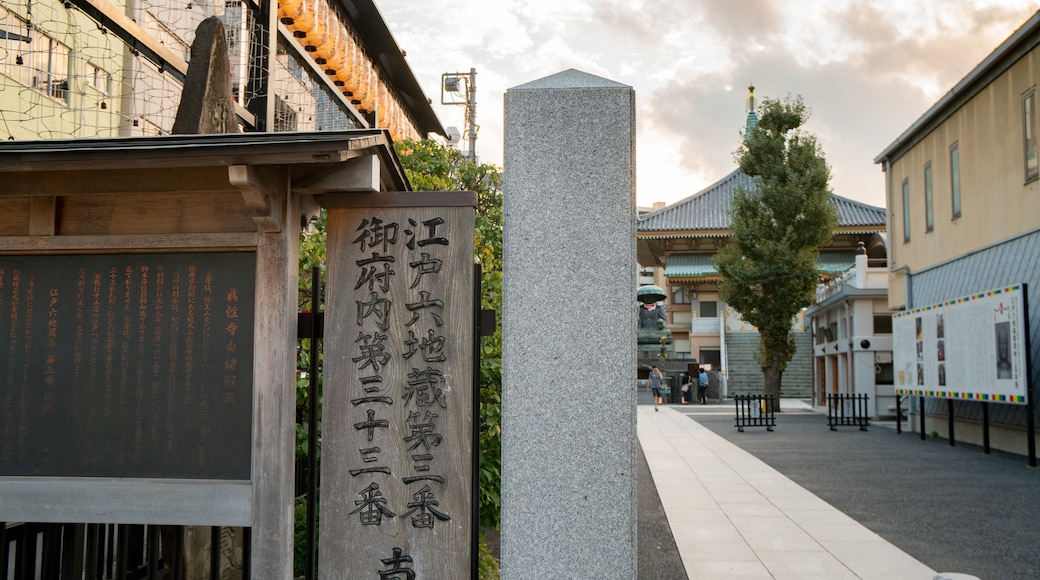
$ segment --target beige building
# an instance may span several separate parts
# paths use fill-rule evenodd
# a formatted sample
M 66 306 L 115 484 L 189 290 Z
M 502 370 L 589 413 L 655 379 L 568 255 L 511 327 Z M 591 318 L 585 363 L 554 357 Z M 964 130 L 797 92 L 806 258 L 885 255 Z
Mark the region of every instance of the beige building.
M 1040 289 L 1040 165 L 1038 159 L 1040 124 L 1037 89 L 1040 79 L 1040 12 L 1026 22 L 874 159 L 885 171 L 889 213 L 889 305 L 895 310 L 911 310 L 1022 282 Z M 959 400 L 954 402 L 924 398 L 926 415 L 940 420 L 935 430 L 942 434 L 950 408 L 956 420 L 956 438 L 980 443 L 983 403 Z M 1027 406 L 991 403 L 988 410 L 993 426 L 993 446 L 1021 452 L 1026 449 Z M 1033 299 L 1029 319 L 1032 370 L 1031 383 L 1035 387 L 1040 366 L 1040 314 Z
M 218 16 L 225 28 L 232 85 L 239 123 L 244 131 L 322 131 L 377 128 L 387 129 L 394 140 L 446 134 L 372 0 L 292 0 L 258 4 L 237 0 L 205 0 L 186 2 L 167 0 L 0 0 L 0 139 L 21 140 L 162 135 L 170 133 L 177 110 L 197 25 L 207 17 Z

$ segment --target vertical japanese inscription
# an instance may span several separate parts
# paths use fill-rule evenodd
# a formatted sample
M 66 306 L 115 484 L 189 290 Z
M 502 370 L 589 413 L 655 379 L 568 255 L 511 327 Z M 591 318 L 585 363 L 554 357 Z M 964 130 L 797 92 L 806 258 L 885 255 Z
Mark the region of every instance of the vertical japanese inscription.
M 251 465 L 253 293 L 255 284 L 255 253 L 172 254 L 157 254 L 0 257 L 0 399 L 0 476 L 83 476 L 248 479 Z M 219 346 L 221 352 L 211 357 L 206 351 Z M 219 313 L 211 324 L 210 306 Z M 197 323 L 200 309 L 204 312 L 202 324 Z
M 337 536 L 343 553 L 322 549 L 322 570 L 356 570 L 347 577 L 372 578 L 414 573 L 418 577 L 465 578 L 468 574 L 468 556 L 472 455 L 472 273 L 473 208 L 465 207 L 332 209 L 329 213 L 329 298 L 326 319 L 326 348 L 322 489 L 325 515 L 322 527 L 323 542 Z M 407 563 L 408 570 L 393 567 Z

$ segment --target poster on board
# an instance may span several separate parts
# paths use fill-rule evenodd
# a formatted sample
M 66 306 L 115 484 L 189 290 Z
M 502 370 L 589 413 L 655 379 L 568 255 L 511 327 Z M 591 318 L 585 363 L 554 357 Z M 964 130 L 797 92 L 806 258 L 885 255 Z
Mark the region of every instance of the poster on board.
M 897 314 L 893 319 L 893 349 L 896 393 L 906 395 L 1024 404 L 1028 403 L 1027 300 L 1025 283 L 964 297 Z

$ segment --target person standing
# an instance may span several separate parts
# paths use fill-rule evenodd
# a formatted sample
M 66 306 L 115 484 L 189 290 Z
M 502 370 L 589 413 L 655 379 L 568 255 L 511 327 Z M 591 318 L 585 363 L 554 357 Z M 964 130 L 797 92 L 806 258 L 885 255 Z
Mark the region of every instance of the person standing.
M 707 391 L 709 383 L 709 378 L 705 369 L 702 366 L 699 370 L 698 381 L 698 401 L 702 404 L 707 404 Z
M 658 406 L 663 403 L 661 396 L 661 388 L 663 377 L 662 373 L 657 366 L 653 366 L 649 378 L 651 391 L 654 399 L 655 412 L 658 412 Z

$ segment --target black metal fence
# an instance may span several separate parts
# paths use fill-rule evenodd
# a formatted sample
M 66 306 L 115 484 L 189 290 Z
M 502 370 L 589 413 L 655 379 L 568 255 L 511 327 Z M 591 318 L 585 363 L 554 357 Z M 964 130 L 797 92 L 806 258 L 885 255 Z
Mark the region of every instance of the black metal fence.
M 734 397 L 736 408 L 735 425 L 739 432 L 744 432 L 744 427 L 764 427 L 771 432 L 775 426 L 775 410 L 778 403 L 777 399 L 771 395 L 755 394 L 753 395 L 738 395 Z
M 842 394 L 832 393 L 827 395 L 828 423 L 830 430 L 835 431 L 838 426 L 856 426 L 862 431 L 866 431 L 869 424 L 870 413 L 869 408 L 869 396 L 865 394 Z
M 8 523 L 0 522 L 0 580 L 76 579 L 91 580 L 183 580 L 186 576 L 185 528 L 181 526 L 155 526 L 115 524 L 94 524 Z M 237 564 L 243 579 L 249 578 L 248 559 L 249 540 L 248 529 L 235 528 L 234 534 L 227 534 L 234 529 L 214 527 L 210 529 L 209 556 L 209 579 L 216 580 L 222 577 L 222 567 Z M 240 532 L 244 536 L 236 541 L 230 537 Z M 241 554 L 232 554 L 239 541 Z

